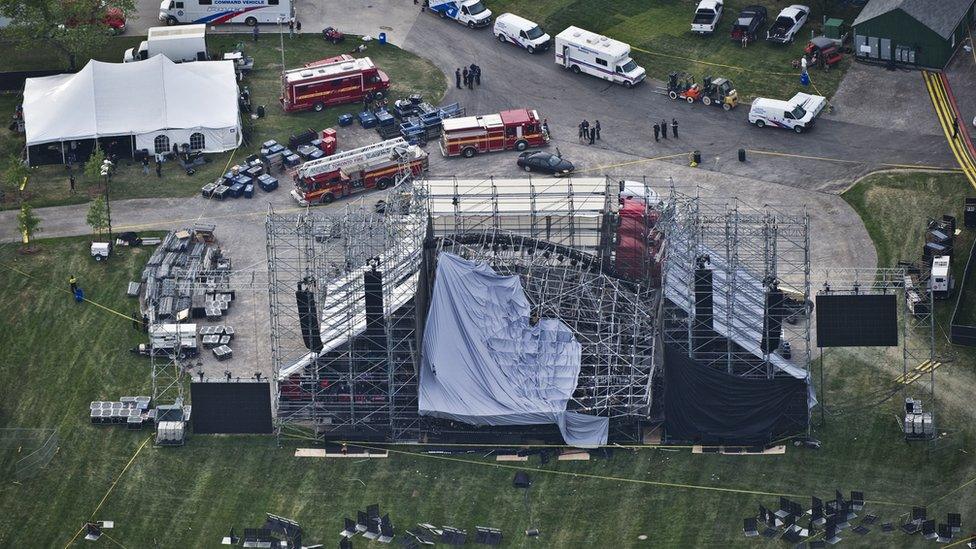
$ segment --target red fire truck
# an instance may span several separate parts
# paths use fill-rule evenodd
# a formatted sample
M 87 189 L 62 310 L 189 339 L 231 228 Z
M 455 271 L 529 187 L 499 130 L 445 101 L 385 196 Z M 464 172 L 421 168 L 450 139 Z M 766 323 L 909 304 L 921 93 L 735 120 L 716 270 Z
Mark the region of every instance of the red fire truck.
M 441 152 L 446 156 L 463 156 L 469 158 L 478 153 L 507 150 L 523 151 L 529 147 L 539 147 L 547 144 L 551 138 L 544 130 L 537 111 L 526 109 L 513 109 L 495 114 L 447 119 L 443 120 L 443 131 L 441 143 Z
M 313 66 L 285 71 L 282 75 L 282 90 L 280 101 L 286 113 L 312 109 L 320 111 L 327 107 L 340 104 L 362 101 L 366 95 L 381 100 L 390 86 L 389 77 L 375 66 L 370 58 L 349 59 L 339 56 L 340 60 L 330 63 L 325 60 L 309 64 Z
M 400 175 L 408 169 L 412 175 L 418 175 L 428 168 L 428 157 L 426 152 L 418 146 L 410 145 L 402 138 L 396 138 L 353 150 L 337 153 L 331 156 L 307 162 L 300 167 L 294 175 L 295 187 L 290 194 L 303 206 L 316 203 L 328 204 L 341 197 L 375 188 L 382 190 L 394 185 Z

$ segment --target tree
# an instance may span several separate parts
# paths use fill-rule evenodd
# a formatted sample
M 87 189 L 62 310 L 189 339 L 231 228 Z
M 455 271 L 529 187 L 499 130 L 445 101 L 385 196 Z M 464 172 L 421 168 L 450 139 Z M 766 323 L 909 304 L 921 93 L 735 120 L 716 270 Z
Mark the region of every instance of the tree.
M 21 49 L 30 50 L 48 48 L 59 52 L 72 70 L 76 69 L 76 59 L 89 59 L 106 44 L 113 31 L 107 21 L 109 12 L 134 13 L 134 0 L 110 0 L 108 7 L 105 0 L 0 0 L 0 15 L 13 20 L 5 31 L 5 37 L 14 41 Z
M 0 189 L 0 199 L 4 194 L 9 193 L 14 197 L 26 178 L 30 176 L 30 168 L 22 161 L 18 155 L 11 155 L 3 165 L 0 179 L 4 183 Z
M 93 232 L 101 236 L 102 232 L 108 227 L 108 217 L 106 203 L 102 196 L 99 196 L 90 203 L 90 207 L 86 219 L 87 224 L 92 228 Z
M 98 180 L 101 176 L 102 165 L 105 159 L 105 154 L 99 145 L 96 147 L 87 161 L 84 166 L 84 172 L 86 176 L 92 180 Z
M 27 202 L 21 205 L 21 210 L 18 216 L 18 226 L 20 231 L 23 236 L 23 241 L 25 245 L 29 244 L 32 237 L 41 231 L 40 224 L 40 220 L 34 213 L 32 208 Z

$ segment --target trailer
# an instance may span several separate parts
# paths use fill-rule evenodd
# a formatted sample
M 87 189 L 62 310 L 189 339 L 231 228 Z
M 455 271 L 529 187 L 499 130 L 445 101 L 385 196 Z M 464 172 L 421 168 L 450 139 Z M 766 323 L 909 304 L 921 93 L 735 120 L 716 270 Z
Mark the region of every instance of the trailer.
M 442 121 L 443 129 L 440 146 L 443 156 L 462 156 L 469 158 L 479 153 L 509 150 L 523 151 L 530 147 L 540 147 L 549 143 L 550 137 L 545 130 L 537 111 L 528 109 L 513 109 L 495 114 L 448 119 Z
M 384 190 L 394 185 L 405 177 L 419 175 L 428 169 L 428 154 L 418 146 L 408 144 L 403 138 L 396 138 L 349 151 L 341 152 L 328 157 L 304 163 L 294 175 L 295 187 L 290 193 L 301 206 L 320 203 L 328 204 L 339 198 L 374 189 Z
M 208 60 L 206 41 L 206 25 L 199 24 L 176 28 L 162 27 L 153 27 L 148 29 L 147 39 L 141 42 L 137 48 L 129 48 L 124 52 L 123 63 L 145 60 L 156 55 L 163 55 L 177 63 Z
M 287 112 L 310 110 L 318 112 L 335 105 L 360 102 L 365 98 L 371 100 L 384 98 L 390 86 L 390 80 L 386 73 L 376 67 L 369 57 L 348 59 L 341 55 L 338 61 L 330 63 L 325 60 L 313 63 L 305 67 L 289 70 L 282 73 L 282 91 L 279 99 L 283 109 Z

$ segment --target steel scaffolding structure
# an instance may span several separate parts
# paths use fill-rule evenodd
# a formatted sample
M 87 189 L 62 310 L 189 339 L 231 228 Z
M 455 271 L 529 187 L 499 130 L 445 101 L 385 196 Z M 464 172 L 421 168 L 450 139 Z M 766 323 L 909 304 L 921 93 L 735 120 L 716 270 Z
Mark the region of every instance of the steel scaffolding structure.
M 325 437 L 350 436 L 401 441 L 416 440 L 424 435 L 425 420 L 417 412 L 417 367 L 433 261 L 439 251 L 446 250 L 489 262 L 498 272 L 520 276 L 529 298 L 543 315 L 560 318 L 573 329 L 584 348 L 583 369 L 570 409 L 617 418 L 645 418 L 650 408 L 659 292 L 642 280 L 625 280 L 613 269 L 620 184 L 607 178 L 555 179 L 448 179 L 404 181 L 390 192 L 380 208 L 356 203 L 334 213 L 283 215 L 270 210 L 266 222 L 276 419 L 279 434 L 299 431 Z M 296 300 L 299 285 L 314 293 L 322 349 L 314 352 L 305 346 Z M 382 309 L 367 297 L 369 281 L 382 287 Z
M 817 292 L 821 294 L 877 294 L 894 293 L 898 295 L 902 305 L 899 315 L 901 320 L 902 376 L 892 384 L 879 387 L 874 394 L 862 395 L 858 404 L 862 406 L 876 398 L 883 403 L 887 395 L 906 391 L 910 382 L 923 388 L 915 394 L 922 393 L 927 398 L 928 410 L 935 417 L 934 406 L 935 377 L 936 363 L 934 297 L 928 279 L 931 273 L 914 271 L 909 267 L 890 268 L 862 268 L 824 269 L 822 273 L 823 285 Z M 911 379 L 910 372 L 917 372 Z
M 438 239 L 437 252 L 447 251 L 468 259 L 488 263 L 497 274 L 519 277 L 536 317 L 558 318 L 570 328 L 582 346 L 582 366 L 574 395 L 567 409 L 613 418 L 630 417 L 647 418 L 651 402 L 651 385 L 655 369 L 656 307 L 658 291 L 643 287 L 639 282 L 629 282 L 607 275 L 602 268 L 598 257 L 566 246 L 489 228 L 480 232 L 446 235 Z
M 808 378 L 811 358 L 809 307 L 810 286 L 809 217 L 805 210 L 788 212 L 769 206 L 753 208 L 736 199 L 706 201 L 697 196 L 685 195 L 672 188 L 662 215 L 661 227 L 666 237 L 663 270 L 664 297 L 662 319 L 665 344 L 675 345 L 697 361 L 739 376 L 754 378 L 769 378 L 786 375 Z M 789 344 L 788 353 L 781 342 Z

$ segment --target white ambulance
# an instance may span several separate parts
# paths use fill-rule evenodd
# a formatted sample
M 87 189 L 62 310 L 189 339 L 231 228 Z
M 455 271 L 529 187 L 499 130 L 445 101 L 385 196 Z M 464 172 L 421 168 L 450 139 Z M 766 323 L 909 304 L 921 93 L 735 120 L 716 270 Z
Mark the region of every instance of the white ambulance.
M 510 13 L 504 13 L 497 17 L 494 24 L 493 32 L 499 42 L 504 43 L 511 43 L 523 48 L 530 53 L 534 53 L 538 51 L 543 51 L 550 46 L 551 36 L 544 32 L 539 25 L 531 21 Z
M 596 76 L 602 79 L 621 84 L 625 87 L 629 88 L 643 81 L 647 72 L 631 58 L 631 47 L 627 44 L 571 25 L 555 37 L 555 62 L 577 74 L 584 73 Z

